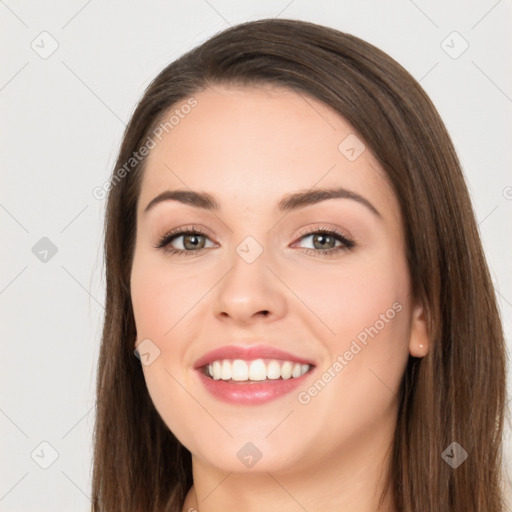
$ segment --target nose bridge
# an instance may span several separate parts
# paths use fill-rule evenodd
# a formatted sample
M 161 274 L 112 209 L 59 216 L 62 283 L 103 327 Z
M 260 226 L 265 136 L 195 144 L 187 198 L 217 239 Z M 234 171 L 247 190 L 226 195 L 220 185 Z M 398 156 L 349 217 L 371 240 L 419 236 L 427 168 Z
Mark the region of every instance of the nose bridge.
M 252 265 L 256 261 L 261 258 L 264 252 L 268 252 L 264 249 L 263 242 L 258 241 L 255 237 L 251 235 L 247 235 L 236 247 L 235 251 L 238 256 L 248 265 Z M 268 259 L 266 255 L 263 259 L 264 260 Z
M 264 247 L 263 242 L 258 241 L 254 235 L 247 235 L 235 248 L 231 263 L 231 268 L 219 285 L 217 293 L 216 313 L 230 316 L 235 319 L 246 320 L 258 313 L 265 312 L 272 315 L 283 315 L 285 300 L 282 289 L 274 274 L 268 269 L 270 252 Z
M 243 208 L 239 207 L 237 211 L 233 213 L 233 218 L 236 218 L 236 222 L 231 224 L 230 228 L 234 251 L 232 263 L 235 267 L 232 272 L 240 267 L 243 270 L 245 266 L 247 271 L 252 275 L 252 267 L 256 268 L 258 273 L 268 271 L 265 266 L 268 260 L 270 254 L 268 250 L 270 238 L 268 234 L 268 227 L 265 223 L 265 212 L 261 210 L 256 210 L 246 204 Z
M 259 241 L 252 235 L 247 235 L 235 247 L 234 254 L 231 262 L 232 266 L 232 270 L 228 275 L 228 280 L 234 291 L 242 296 L 249 298 L 264 297 L 265 291 L 269 292 L 267 281 L 270 273 L 267 267 L 269 256 L 269 252 L 264 245 L 264 241 Z

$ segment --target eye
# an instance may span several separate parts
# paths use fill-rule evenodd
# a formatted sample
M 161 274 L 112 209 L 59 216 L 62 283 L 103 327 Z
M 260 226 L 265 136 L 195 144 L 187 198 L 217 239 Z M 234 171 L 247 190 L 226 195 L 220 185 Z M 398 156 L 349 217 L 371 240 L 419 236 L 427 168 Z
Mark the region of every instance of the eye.
M 203 231 L 192 226 L 190 226 L 183 229 L 177 230 L 166 234 L 162 236 L 155 247 L 171 254 L 177 254 L 182 255 L 200 252 L 206 247 L 206 243 L 204 239 L 208 239 L 208 235 Z M 184 248 L 174 248 L 171 244 L 176 243 Z
M 318 225 L 315 229 L 316 230 L 303 232 L 300 240 L 304 241 L 309 239 L 310 242 L 313 248 L 306 248 L 306 253 L 315 256 L 328 256 L 340 253 L 338 252 L 350 250 L 356 245 L 353 241 L 347 238 L 344 234 L 337 230 L 332 228 L 326 228 Z

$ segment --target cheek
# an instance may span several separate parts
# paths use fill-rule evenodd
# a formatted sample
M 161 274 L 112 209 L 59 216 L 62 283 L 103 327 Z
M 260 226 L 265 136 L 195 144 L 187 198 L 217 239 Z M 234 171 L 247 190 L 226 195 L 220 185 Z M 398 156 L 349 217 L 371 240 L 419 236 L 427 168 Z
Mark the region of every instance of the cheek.
M 201 290 L 194 288 L 196 278 L 172 269 L 148 255 L 139 255 L 135 254 L 131 277 L 131 292 L 133 309 L 137 332 L 137 343 L 149 338 L 158 348 L 159 354 L 150 364 L 142 366 L 146 386 L 154 406 L 170 430 L 181 440 L 190 443 L 190 421 L 180 412 L 191 407 L 190 395 L 186 391 L 186 377 L 182 363 L 186 352 L 186 333 L 189 317 L 187 313 L 199 299 Z
M 364 345 L 365 340 L 374 339 L 381 339 L 381 344 L 394 345 L 404 336 L 396 336 L 399 332 L 403 332 L 406 291 L 400 284 L 401 277 L 385 267 L 380 268 L 372 267 L 347 279 L 339 294 L 336 304 L 337 322 L 335 322 L 335 330 L 340 341 L 357 339 Z
M 201 296 L 200 279 L 196 274 L 190 275 L 177 267 L 173 269 L 153 258 L 141 258 L 134 260 L 131 281 L 131 291 L 133 310 L 137 329 L 138 339 L 151 338 L 159 345 L 172 337 L 172 331 L 198 301 Z
M 405 259 L 396 258 L 396 252 L 388 251 L 365 261 L 360 261 L 340 277 L 332 276 L 332 280 L 325 280 L 324 313 L 330 320 L 330 326 L 336 335 L 325 334 L 322 338 L 329 354 L 320 372 L 320 379 L 330 382 L 324 388 L 319 384 L 318 398 L 312 408 L 321 416 L 324 406 L 331 410 L 333 430 L 343 422 L 349 431 L 385 415 L 396 402 L 400 383 L 408 360 L 408 347 L 410 324 L 409 285 L 408 272 Z M 320 295 L 316 299 L 320 305 Z M 331 409 L 332 403 L 337 406 Z
M 339 395 L 352 404 L 348 408 L 357 404 L 376 400 L 375 405 L 386 403 L 393 395 L 386 386 L 396 392 L 408 359 L 408 347 L 410 324 L 409 287 L 408 271 L 405 258 L 397 258 L 395 250 L 383 250 L 367 258 L 354 259 L 341 270 L 337 268 L 325 274 L 318 273 L 313 285 L 301 293 L 307 293 L 308 304 L 329 328 L 330 332 L 320 324 L 318 330 L 328 356 L 322 363 L 322 370 L 335 374 L 336 378 L 325 377 L 334 384 L 328 386 L 334 394 L 325 403 L 331 399 L 337 402 Z M 340 355 L 342 359 L 342 367 L 332 368 Z
M 169 363 L 172 355 L 167 352 L 158 358 L 149 366 L 142 366 L 147 389 L 153 404 L 158 413 L 171 432 L 189 449 L 202 445 L 205 441 L 200 439 L 202 432 L 200 428 L 196 428 L 197 425 L 208 424 L 209 419 L 191 397 L 190 393 L 181 373 Z
M 290 281 L 294 282 L 294 292 L 301 298 L 318 320 L 318 333 L 331 352 L 337 353 L 350 345 L 350 341 L 361 334 L 360 338 L 364 339 L 365 330 L 376 324 L 378 331 L 386 334 L 397 328 L 405 314 L 406 303 L 408 299 L 408 273 L 405 260 L 397 257 L 396 252 L 389 247 L 364 256 L 353 254 L 338 265 L 322 266 L 317 265 L 315 269 L 304 268 L 295 277 L 289 276 Z M 402 310 L 398 315 L 397 308 Z

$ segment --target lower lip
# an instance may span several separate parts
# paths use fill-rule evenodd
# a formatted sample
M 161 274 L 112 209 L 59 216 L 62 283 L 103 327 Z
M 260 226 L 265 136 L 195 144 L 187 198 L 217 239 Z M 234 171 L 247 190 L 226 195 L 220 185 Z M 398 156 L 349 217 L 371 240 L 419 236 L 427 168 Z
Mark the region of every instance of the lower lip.
M 263 404 L 281 397 L 290 393 L 304 383 L 305 379 L 311 375 L 314 368 L 298 378 L 269 380 L 254 382 L 231 382 L 220 380 L 215 380 L 204 375 L 201 370 L 196 370 L 199 378 L 209 392 L 215 397 L 225 402 L 234 404 L 251 405 Z

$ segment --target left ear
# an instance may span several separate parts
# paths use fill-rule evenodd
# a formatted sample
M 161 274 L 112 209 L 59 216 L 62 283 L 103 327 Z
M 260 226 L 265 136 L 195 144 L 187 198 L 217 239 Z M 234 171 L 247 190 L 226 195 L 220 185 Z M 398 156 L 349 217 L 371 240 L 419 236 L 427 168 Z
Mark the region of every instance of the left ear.
M 427 327 L 424 309 L 422 304 L 418 303 L 413 309 L 411 321 L 411 330 L 409 344 L 409 351 L 412 356 L 417 357 L 424 357 L 429 352 L 430 346 L 430 341 L 428 336 Z

